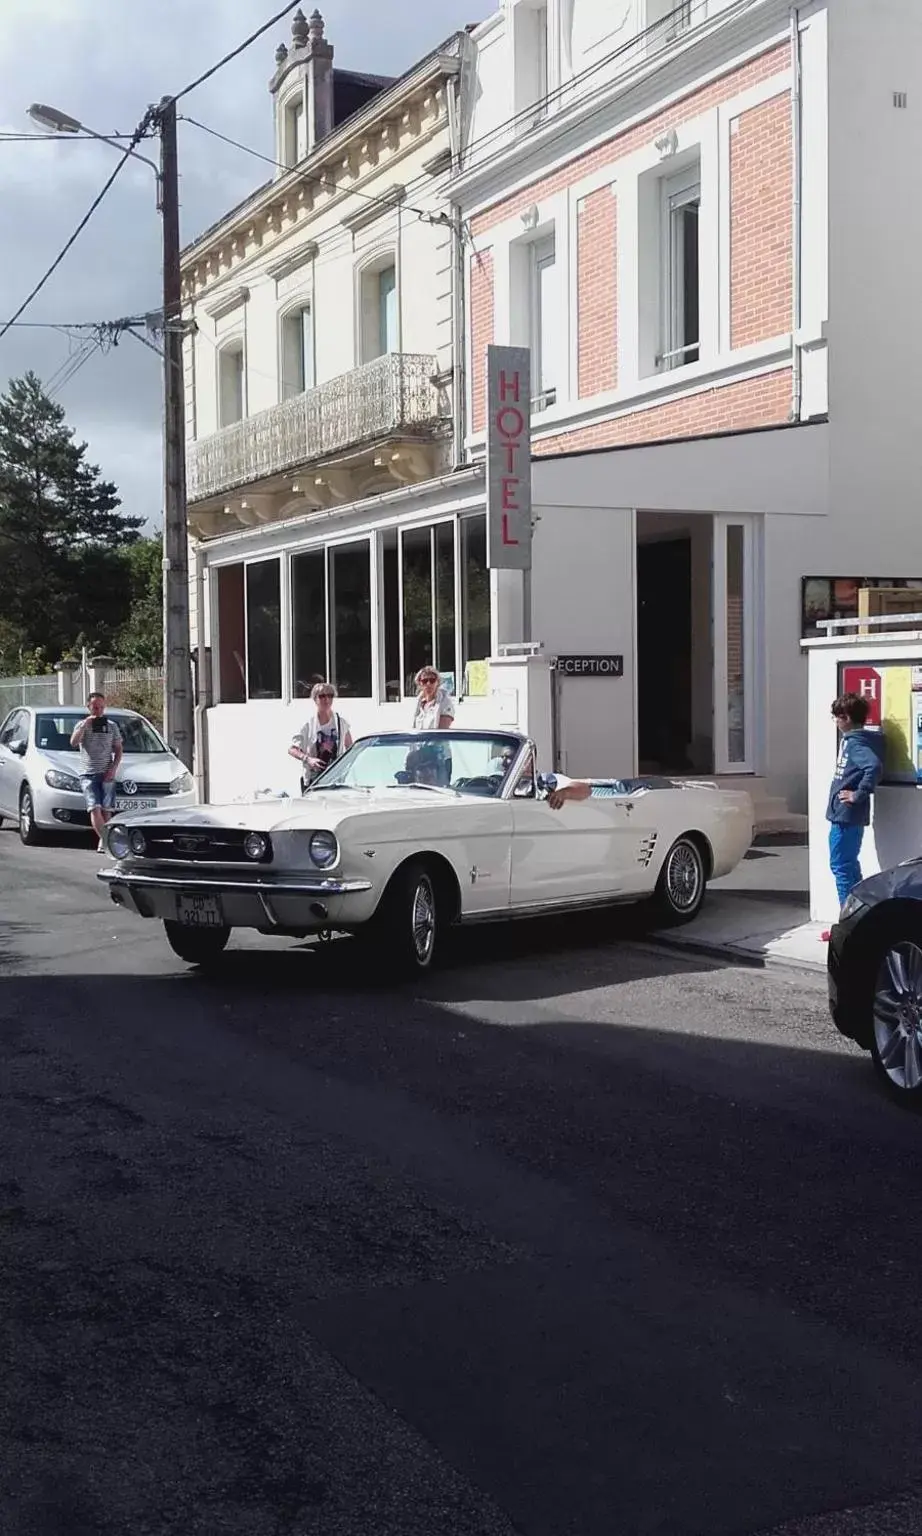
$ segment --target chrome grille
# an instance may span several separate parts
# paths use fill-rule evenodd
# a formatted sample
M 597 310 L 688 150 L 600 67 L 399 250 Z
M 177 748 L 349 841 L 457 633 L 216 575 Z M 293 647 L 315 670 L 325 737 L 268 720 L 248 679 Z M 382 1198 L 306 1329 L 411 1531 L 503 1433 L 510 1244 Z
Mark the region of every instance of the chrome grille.
M 272 861 L 271 840 L 267 837 L 267 853 L 259 860 L 248 858 L 242 846 L 251 829 L 236 829 L 189 827 L 139 827 L 131 824 L 131 831 L 141 830 L 147 843 L 144 858 L 154 861 L 239 864 L 250 867 L 264 865 Z

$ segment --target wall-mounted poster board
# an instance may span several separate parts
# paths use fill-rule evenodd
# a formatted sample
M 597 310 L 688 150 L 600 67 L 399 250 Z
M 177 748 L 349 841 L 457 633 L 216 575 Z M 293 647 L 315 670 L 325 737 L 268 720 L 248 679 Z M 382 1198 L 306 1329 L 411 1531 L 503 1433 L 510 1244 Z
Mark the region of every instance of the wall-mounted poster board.
M 870 709 L 867 726 L 881 728 L 886 744 L 882 785 L 922 785 L 922 666 L 918 662 L 898 660 L 870 663 L 839 663 L 839 694 L 854 692 L 867 699 Z

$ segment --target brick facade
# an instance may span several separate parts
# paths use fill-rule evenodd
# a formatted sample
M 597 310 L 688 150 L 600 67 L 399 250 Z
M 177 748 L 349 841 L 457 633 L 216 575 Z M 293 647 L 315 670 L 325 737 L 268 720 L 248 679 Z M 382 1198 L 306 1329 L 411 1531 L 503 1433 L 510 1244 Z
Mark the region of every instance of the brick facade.
M 482 251 L 471 258 L 469 273 L 469 302 L 471 341 L 471 429 L 475 432 L 483 431 L 485 424 L 485 394 L 486 384 L 485 361 L 486 347 L 492 344 L 494 335 L 494 280 L 492 251 Z
M 730 289 L 731 347 L 738 348 L 784 334 L 791 330 L 792 298 L 792 162 L 790 95 L 786 92 L 735 118 L 730 127 L 730 188 L 731 254 Z
M 710 388 L 676 401 L 641 410 L 630 411 L 595 424 L 533 442 L 534 455 L 560 454 L 595 448 L 632 445 L 781 424 L 789 420 L 792 394 L 791 373 L 786 369 L 734 383 Z
M 617 388 L 617 203 L 611 189 L 606 187 L 581 200 L 578 207 L 577 224 L 578 318 L 578 391 L 580 399 Z

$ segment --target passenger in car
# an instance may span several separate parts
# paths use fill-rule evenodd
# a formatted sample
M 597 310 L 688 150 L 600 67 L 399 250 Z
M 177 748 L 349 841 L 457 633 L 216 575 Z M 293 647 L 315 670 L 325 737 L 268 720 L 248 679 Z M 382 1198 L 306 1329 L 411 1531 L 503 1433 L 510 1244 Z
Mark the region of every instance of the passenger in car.
M 611 798 L 625 794 L 625 786 L 621 781 L 605 780 L 572 780 L 564 783 L 556 782 L 548 795 L 548 804 L 552 810 L 559 810 L 568 801 L 584 801 L 590 798 Z

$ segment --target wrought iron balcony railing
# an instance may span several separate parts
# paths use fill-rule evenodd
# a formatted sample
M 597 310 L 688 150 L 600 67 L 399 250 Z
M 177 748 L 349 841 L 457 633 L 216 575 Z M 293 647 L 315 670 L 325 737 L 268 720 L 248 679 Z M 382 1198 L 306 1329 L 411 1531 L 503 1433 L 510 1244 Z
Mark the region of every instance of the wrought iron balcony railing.
M 441 418 L 438 390 L 432 379 L 437 370 L 436 358 L 427 355 L 391 353 L 187 445 L 187 498 L 192 503 L 303 465 L 332 452 L 374 441 L 397 432 L 419 432 L 436 427 Z

